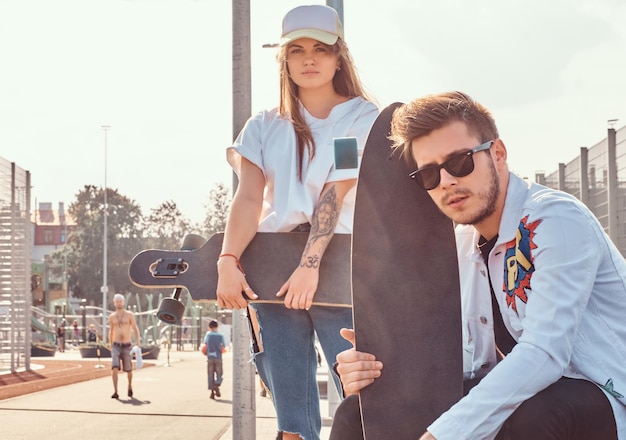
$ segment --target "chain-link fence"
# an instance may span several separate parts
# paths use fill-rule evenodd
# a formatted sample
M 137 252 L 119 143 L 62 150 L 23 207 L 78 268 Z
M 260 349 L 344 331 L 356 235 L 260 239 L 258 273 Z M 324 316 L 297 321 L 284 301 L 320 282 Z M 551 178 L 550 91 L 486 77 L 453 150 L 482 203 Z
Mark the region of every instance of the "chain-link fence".
M 30 254 L 31 245 L 30 198 L 30 173 L 0 157 L 0 369 L 14 371 L 23 368 L 30 369 L 31 321 Z

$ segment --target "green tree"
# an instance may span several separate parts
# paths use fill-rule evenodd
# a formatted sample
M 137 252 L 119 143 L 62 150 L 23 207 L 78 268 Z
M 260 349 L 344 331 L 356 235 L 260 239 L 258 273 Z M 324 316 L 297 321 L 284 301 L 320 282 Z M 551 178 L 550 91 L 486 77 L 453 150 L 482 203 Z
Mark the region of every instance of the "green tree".
M 150 248 L 179 249 L 186 234 L 196 232 L 208 238 L 215 233 L 224 230 L 230 204 L 230 193 L 224 184 L 218 184 L 209 192 L 209 201 L 206 206 L 207 214 L 204 223 L 194 225 L 179 211 L 175 201 L 165 201 L 146 218 L 142 214 L 140 207 L 137 203 L 109 188 L 107 192 L 107 269 L 108 301 L 110 305 L 114 293 L 140 292 L 153 292 L 152 290 L 140 289 L 130 283 L 128 275 L 128 266 L 131 259 L 141 250 Z M 99 306 L 102 302 L 103 265 L 104 189 L 91 185 L 86 185 L 76 194 L 76 199 L 67 209 L 76 221 L 76 226 L 67 238 L 65 248 L 52 254 L 50 258 L 50 266 L 61 267 L 64 262 L 68 277 L 68 287 L 74 297 L 83 298 Z
M 63 261 L 64 255 L 67 259 L 68 288 L 73 292 L 73 296 L 89 300 L 96 304 L 102 304 L 102 296 L 104 249 L 103 235 L 104 231 L 104 189 L 91 185 L 86 185 L 76 196 L 76 201 L 68 206 L 68 211 L 76 221 L 76 228 L 68 238 L 65 251 L 56 252 L 50 257 L 57 262 Z M 107 271 L 108 297 L 110 301 L 115 292 L 125 293 L 134 289 L 127 275 L 128 264 L 133 256 L 142 249 L 142 214 L 138 204 L 113 189 L 107 188 Z
M 165 201 L 157 209 L 151 209 L 152 213 L 146 218 L 144 230 L 145 239 L 144 244 L 146 248 L 154 248 L 174 250 L 180 248 L 185 235 L 193 231 L 190 221 L 179 211 L 175 202 L 171 201 Z
M 226 224 L 231 201 L 230 190 L 222 183 L 218 183 L 214 189 L 210 191 L 208 204 L 204 206 L 207 210 L 207 215 L 204 222 L 203 227 L 204 232 L 207 238 L 216 233 L 224 231 Z

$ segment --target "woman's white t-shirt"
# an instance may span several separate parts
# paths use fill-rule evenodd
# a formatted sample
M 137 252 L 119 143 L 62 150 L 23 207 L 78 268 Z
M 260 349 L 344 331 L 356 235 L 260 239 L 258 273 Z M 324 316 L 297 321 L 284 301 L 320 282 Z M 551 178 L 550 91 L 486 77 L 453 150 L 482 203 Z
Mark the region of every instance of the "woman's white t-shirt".
M 335 169 L 334 138 L 347 137 L 357 137 L 359 166 L 363 151 L 371 126 L 380 112 L 375 104 L 358 97 L 335 106 L 326 119 L 317 119 L 312 116 L 301 106 L 306 121 L 310 128 L 315 141 L 315 155 L 309 164 L 308 157 L 304 158 L 301 182 L 297 174 L 297 149 L 295 132 L 291 123 L 280 116 L 276 109 L 260 112 L 249 119 L 232 146 L 227 148 L 227 158 L 234 171 L 239 175 L 242 156 L 263 170 L 266 180 L 263 206 L 258 228 L 258 232 L 287 232 L 301 224 L 310 222 L 321 192 L 327 182 L 348 180 L 358 178 L 358 169 Z M 351 233 L 356 189 L 352 188 L 345 196 L 338 222 L 335 233 Z

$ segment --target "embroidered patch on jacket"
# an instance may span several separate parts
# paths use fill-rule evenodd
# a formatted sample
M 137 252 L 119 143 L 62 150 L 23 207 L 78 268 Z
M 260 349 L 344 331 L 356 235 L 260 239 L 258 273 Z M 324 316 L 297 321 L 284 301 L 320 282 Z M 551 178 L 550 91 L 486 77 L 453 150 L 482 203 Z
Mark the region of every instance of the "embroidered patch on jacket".
M 528 215 L 521 220 L 517 230 L 515 239 L 511 240 L 506 246 L 503 288 L 507 295 L 506 299 L 508 307 L 517 312 L 517 301 L 518 299 L 524 303 L 528 302 L 527 291 L 531 289 L 531 278 L 534 271 L 533 257 L 532 251 L 537 248 L 534 242 L 535 230 L 542 220 L 537 220 L 531 223 L 527 223 Z
M 598 384 L 599 387 L 603 389 L 609 394 L 616 398 L 622 398 L 625 396 L 615 390 L 614 389 L 614 384 L 612 379 L 608 379 L 608 380 L 605 384 L 605 385 Z

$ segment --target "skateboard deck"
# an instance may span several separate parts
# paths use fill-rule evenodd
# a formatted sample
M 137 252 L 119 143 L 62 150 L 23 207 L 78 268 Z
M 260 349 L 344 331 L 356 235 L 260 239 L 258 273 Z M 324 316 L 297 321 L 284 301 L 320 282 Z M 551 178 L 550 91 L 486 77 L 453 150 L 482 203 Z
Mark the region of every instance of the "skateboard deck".
M 382 375 L 360 392 L 360 402 L 365 440 L 392 439 L 417 439 L 435 419 L 462 397 L 462 364 L 461 313 L 457 259 L 452 221 L 442 214 L 426 192 L 413 183 L 408 175 L 412 170 L 398 152 L 392 153 L 389 137 L 391 114 L 401 104 L 395 103 L 383 110 L 374 124 L 365 147 L 357 186 L 352 243 L 352 292 L 356 349 L 374 354 L 384 365 Z
M 191 250 L 145 250 L 135 256 L 129 266 L 129 277 L 136 286 L 146 288 L 186 288 L 194 301 L 216 301 L 217 275 L 216 263 L 222 247 L 223 232 L 214 235 L 199 248 Z M 287 233 L 257 233 L 239 260 L 246 273 L 246 278 L 250 286 L 259 297 L 258 302 L 282 303 L 283 299 L 275 296 L 282 285 L 289 278 L 299 261 L 309 234 L 308 232 L 291 232 Z M 347 307 L 351 306 L 349 264 L 350 252 L 350 234 L 335 234 L 330 242 L 320 266 L 320 278 L 317 292 L 314 298 L 314 304 Z

